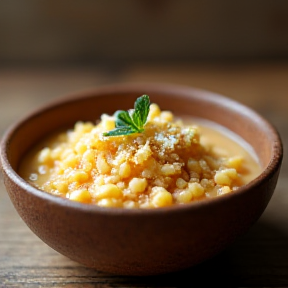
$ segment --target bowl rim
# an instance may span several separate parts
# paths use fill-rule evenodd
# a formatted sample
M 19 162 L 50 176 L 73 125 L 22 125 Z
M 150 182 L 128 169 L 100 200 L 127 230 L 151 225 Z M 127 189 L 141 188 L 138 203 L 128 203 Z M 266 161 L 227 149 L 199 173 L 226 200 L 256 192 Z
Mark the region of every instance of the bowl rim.
M 137 214 L 144 215 L 155 215 L 161 213 L 180 213 L 189 209 L 197 210 L 208 205 L 219 205 L 227 201 L 231 198 L 241 197 L 243 193 L 250 193 L 250 189 L 262 185 L 266 178 L 270 178 L 281 166 L 283 155 L 283 145 L 281 137 L 276 127 L 258 112 L 242 103 L 231 98 L 215 92 L 204 89 L 191 86 L 167 83 L 142 82 L 138 83 L 132 82 L 109 84 L 78 91 L 61 96 L 36 108 L 12 123 L 4 132 L 2 136 L 0 150 L 0 166 L 2 173 L 6 173 L 9 179 L 28 193 L 52 204 L 57 205 L 71 209 L 80 210 L 88 214 L 100 213 L 104 215 L 133 215 Z M 172 205 L 167 207 L 163 207 L 143 209 L 138 208 L 128 209 L 113 207 L 104 207 L 72 201 L 66 198 L 60 197 L 41 190 L 31 185 L 21 177 L 12 167 L 9 162 L 7 152 L 8 151 L 11 137 L 20 129 L 22 125 L 38 115 L 56 107 L 84 99 L 96 97 L 113 93 L 131 93 L 142 89 L 146 89 L 155 93 L 162 93 L 166 95 L 178 93 L 182 96 L 188 96 L 192 93 L 194 98 L 198 98 L 205 97 L 208 101 L 216 103 L 224 108 L 241 107 L 242 114 L 253 115 L 258 122 L 265 126 L 266 130 L 270 133 L 273 144 L 272 158 L 268 164 L 256 178 L 239 188 L 234 193 L 229 193 L 216 197 L 204 199 L 181 205 Z

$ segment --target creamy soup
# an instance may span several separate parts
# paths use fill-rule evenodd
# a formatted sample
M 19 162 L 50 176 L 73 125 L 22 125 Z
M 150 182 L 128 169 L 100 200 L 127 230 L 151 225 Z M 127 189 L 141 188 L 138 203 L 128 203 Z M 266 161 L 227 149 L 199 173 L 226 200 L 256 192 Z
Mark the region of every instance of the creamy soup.
M 97 123 L 78 121 L 72 129 L 54 134 L 40 143 L 27 154 L 20 167 L 19 174 L 32 185 L 46 192 L 75 201 L 106 207 L 137 208 L 153 208 L 185 204 L 211 197 L 220 197 L 224 194 L 233 192 L 249 182 L 260 174 L 261 168 L 251 147 L 238 136 L 218 125 L 207 121 L 186 117 L 178 118 L 169 111 L 162 111 L 158 105 L 151 104 L 145 128 L 141 133 L 133 133 L 129 135 L 108 136 L 102 134 L 115 128 L 115 117 L 104 113 Z
M 262 169 L 256 154 L 252 147 L 238 135 L 234 133 L 226 128 L 214 122 L 204 119 L 194 118 L 182 116 L 182 118 L 187 125 L 193 123 L 194 123 L 199 127 L 201 136 L 200 141 L 202 145 L 208 147 L 214 152 L 216 157 L 223 157 L 229 159 L 228 162 L 237 169 L 237 171 L 241 173 L 241 177 L 244 184 L 247 184 L 254 179 L 261 173 Z

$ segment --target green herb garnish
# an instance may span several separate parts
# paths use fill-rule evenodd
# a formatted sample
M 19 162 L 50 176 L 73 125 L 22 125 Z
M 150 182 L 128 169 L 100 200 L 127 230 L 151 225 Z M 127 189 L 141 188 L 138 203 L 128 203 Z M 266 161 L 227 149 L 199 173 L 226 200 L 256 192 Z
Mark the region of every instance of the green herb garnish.
M 115 119 L 115 129 L 107 132 L 103 133 L 104 136 L 113 136 L 128 135 L 136 133 L 142 133 L 144 130 L 144 126 L 146 123 L 149 111 L 150 105 L 150 100 L 148 95 L 142 95 L 141 97 L 137 98 L 134 104 L 134 108 L 127 111 L 120 110 L 116 111 L 114 115 Z

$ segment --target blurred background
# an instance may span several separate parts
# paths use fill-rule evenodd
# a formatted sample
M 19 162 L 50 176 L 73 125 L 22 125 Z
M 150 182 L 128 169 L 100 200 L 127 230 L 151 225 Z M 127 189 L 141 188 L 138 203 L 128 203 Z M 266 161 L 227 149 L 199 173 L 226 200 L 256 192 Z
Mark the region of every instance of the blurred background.
M 288 55 L 288 0 L 256 0 L 252 1 L 204 0 L 86 0 L 79 1 L 71 0 L 57 1 L 53 0 L 0 0 L 0 33 L 1 37 L 0 58 L 2 65 L 58 65 L 84 64 L 91 65 L 115 65 L 147 61 L 220 61 L 242 60 L 287 59 Z

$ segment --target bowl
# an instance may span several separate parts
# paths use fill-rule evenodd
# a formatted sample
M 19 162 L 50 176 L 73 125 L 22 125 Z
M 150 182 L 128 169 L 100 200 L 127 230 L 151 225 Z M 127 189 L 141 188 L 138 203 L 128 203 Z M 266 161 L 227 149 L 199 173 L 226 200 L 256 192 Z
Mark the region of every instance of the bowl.
M 6 189 L 15 208 L 28 227 L 41 239 L 56 251 L 85 266 L 112 274 L 141 276 L 168 273 L 194 266 L 218 254 L 234 242 L 238 237 L 246 232 L 259 218 L 267 206 L 275 190 L 283 156 L 283 151 L 281 139 L 275 127 L 255 111 L 225 96 L 193 87 L 167 84 L 135 83 L 126 83 L 104 86 L 68 95 L 29 114 L 7 129 L 1 140 L 1 165 Z M 120 108 L 124 110 L 130 109 L 136 98 L 143 94 L 148 94 L 152 102 L 157 103 L 164 110 L 171 110 L 175 113 L 189 115 L 213 121 L 236 133 L 253 147 L 263 169 L 258 177 L 234 192 L 210 199 L 187 204 L 154 209 L 137 209 L 107 208 L 76 202 L 49 194 L 33 187 L 19 176 L 18 167 L 26 152 L 36 143 L 48 134 L 60 128 L 70 126 L 80 119 L 94 121 L 103 113 L 112 114 Z

